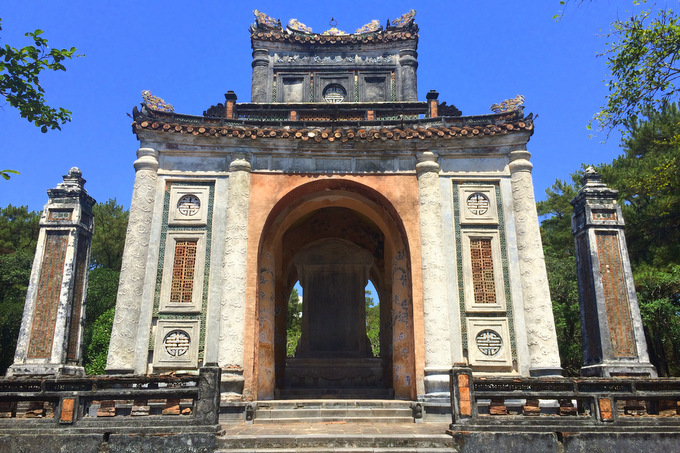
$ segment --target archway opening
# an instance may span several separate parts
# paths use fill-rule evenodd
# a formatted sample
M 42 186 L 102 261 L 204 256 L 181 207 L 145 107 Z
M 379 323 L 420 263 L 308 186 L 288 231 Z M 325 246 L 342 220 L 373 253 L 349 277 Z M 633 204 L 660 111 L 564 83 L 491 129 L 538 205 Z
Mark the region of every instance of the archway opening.
M 367 398 L 412 398 L 415 393 L 414 382 L 413 330 L 410 277 L 410 263 L 403 228 L 390 213 L 391 206 L 381 205 L 353 191 L 324 189 L 310 192 L 306 186 L 306 192 L 294 197 L 294 190 L 276 205 L 263 232 L 258 261 L 259 270 L 258 289 L 259 330 L 258 339 L 258 397 L 305 398 L 334 397 Z

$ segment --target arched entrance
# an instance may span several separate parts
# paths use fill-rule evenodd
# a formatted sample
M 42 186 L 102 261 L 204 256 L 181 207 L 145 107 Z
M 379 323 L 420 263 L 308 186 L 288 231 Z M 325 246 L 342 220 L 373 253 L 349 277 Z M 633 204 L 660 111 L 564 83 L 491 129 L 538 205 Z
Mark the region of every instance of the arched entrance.
M 415 372 L 410 254 L 403 224 L 390 202 L 378 192 L 364 185 L 351 181 L 332 179 L 308 183 L 291 190 L 272 209 L 264 226 L 258 252 L 257 306 L 259 318 L 256 360 L 258 399 L 274 398 L 277 394 L 314 397 L 332 388 L 338 395 L 388 395 L 403 399 L 413 399 L 415 395 Z M 304 293 L 301 337 L 294 358 L 286 358 L 286 316 L 288 298 L 297 280 L 301 283 Z M 364 288 L 370 278 L 380 301 L 380 357 L 374 357 L 366 335 Z

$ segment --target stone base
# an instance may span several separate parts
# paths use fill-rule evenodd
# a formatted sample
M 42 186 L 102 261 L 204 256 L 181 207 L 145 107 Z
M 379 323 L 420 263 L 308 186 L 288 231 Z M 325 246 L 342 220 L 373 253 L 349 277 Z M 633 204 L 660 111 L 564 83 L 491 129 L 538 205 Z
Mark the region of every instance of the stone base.
M 449 369 L 425 369 L 424 383 L 426 396 L 432 398 L 450 398 L 450 391 L 449 387 L 450 383 Z
M 284 381 L 285 388 L 384 388 L 382 359 L 378 358 L 289 358 L 286 362 Z
M 618 363 L 616 364 L 601 364 L 585 366 L 581 368 L 581 376 L 588 377 L 657 377 L 657 372 L 653 365 L 650 364 L 636 363 L 627 364 L 623 363 Z
M 530 368 L 529 372 L 531 377 L 561 377 L 564 370 L 560 367 L 545 367 L 543 368 Z
M 58 364 L 14 364 L 8 368 L 6 375 L 7 377 L 18 376 L 85 376 L 85 369 L 81 366 Z
M 223 369 L 221 374 L 220 391 L 223 399 L 231 400 L 234 399 L 239 399 L 243 393 L 245 380 L 242 371 L 226 370 Z

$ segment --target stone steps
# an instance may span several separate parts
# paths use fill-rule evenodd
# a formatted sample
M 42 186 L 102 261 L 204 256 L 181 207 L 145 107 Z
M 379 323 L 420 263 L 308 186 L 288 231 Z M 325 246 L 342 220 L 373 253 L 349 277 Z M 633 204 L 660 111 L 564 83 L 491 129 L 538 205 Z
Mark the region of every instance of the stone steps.
M 304 435 L 259 435 L 255 436 L 243 435 L 219 438 L 216 452 L 327 452 L 335 451 L 354 452 L 455 452 L 452 436 L 445 434 L 432 435 L 400 434 L 371 435 L 353 434 L 308 434 Z
M 274 401 L 258 402 L 253 423 L 257 424 L 272 423 L 292 423 L 343 422 L 396 423 L 413 423 L 413 415 L 410 402 L 393 400 L 364 400 L 360 401 L 338 400 L 278 400 Z

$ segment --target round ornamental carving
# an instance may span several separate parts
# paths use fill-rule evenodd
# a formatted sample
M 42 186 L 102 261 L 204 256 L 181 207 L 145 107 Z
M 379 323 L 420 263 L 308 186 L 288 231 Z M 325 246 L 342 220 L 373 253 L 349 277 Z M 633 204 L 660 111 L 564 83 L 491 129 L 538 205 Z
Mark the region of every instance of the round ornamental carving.
M 323 92 L 323 97 L 326 102 L 331 103 L 338 103 L 343 102 L 346 96 L 346 91 L 341 85 L 337 84 L 331 84 L 326 87 Z
M 501 336 L 495 331 L 490 329 L 485 329 L 477 334 L 475 340 L 476 344 L 479 349 L 485 356 L 492 357 L 496 356 L 500 351 L 502 349 L 503 343 Z
M 200 208 L 200 200 L 197 196 L 193 195 L 184 195 L 179 199 L 177 207 L 181 215 L 188 216 L 194 216 L 199 212 Z
M 181 357 L 188 352 L 190 345 L 190 337 L 188 333 L 182 330 L 173 330 L 164 337 L 163 344 L 167 353 L 173 357 Z
M 487 213 L 489 209 L 490 205 L 490 201 L 488 197 L 484 194 L 479 192 L 475 192 L 468 197 L 466 201 L 466 205 L 468 210 L 474 215 L 483 215 Z

